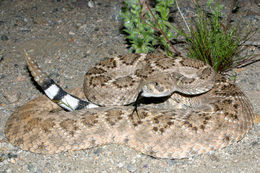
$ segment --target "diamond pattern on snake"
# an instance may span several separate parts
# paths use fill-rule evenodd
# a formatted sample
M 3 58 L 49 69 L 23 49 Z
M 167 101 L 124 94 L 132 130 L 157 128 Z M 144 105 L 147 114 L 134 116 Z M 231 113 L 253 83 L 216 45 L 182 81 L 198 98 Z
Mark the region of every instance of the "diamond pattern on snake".
M 61 152 L 86 149 L 112 143 L 125 145 L 139 152 L 159 158 L 187 158 L 224 147 L 242 139 L 252 127 L 254 116 L 252 106 L 248 99 L 236 85 L 213 70 L 210 66 L 198 60 L 182 58 L 174 58 L 159 54 L 152 53 L 148 54 L 128 54 L 104 60 L 87 71 L 83 87 L 71 89 L 66 92 L 44 73 L 33 59 L 25 54 L 28 67 L 35 80 L 45 92 L 46 96 L 41 96 L 29 102 L 15 111 L 8 120 L 5 127 L 5 134 L 10 143 L 24 150 L 44 154 L 53 154 Z

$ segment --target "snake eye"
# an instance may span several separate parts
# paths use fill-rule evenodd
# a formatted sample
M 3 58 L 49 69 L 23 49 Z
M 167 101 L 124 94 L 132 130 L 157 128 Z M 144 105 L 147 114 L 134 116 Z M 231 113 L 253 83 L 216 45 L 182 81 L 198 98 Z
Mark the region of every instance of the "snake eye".
M 158 82 L 155 82 L 155 86 L 158 86 L 159 85 Z

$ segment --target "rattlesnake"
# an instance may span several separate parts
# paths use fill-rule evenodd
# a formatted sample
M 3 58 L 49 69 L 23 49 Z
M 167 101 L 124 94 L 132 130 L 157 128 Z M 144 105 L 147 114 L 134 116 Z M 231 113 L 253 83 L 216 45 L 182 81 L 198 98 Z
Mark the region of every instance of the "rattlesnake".
M 215 74 L 213 68 L 198 60 L 182 58 L 172 58 L 159 54 L 130 54 L 104 60 L 89 70 L 86 74 L 83 90 L 79 88 L 68 90 L 76 96 L 67 94 L 41 71 L 38 66 L 31 58 L 27 56 L 27 64 L 34 78 L 48 95 L 55 103 L 44 96 L 35 99 L 21 107 L 8 119 L 5 129 L 6 136 L 12 144 L 24 150 L 45 154 L 52 154 L 66 151 L 79 150 L 112 143 L 126 145 L 142 153 L 159 158 L 184 158 L 207 152 L 224 147 L 242 139 L 252 127 L 254 116 L 250 102 L 237 86 L 219 74 Z M 56 103 L 69 110 L 81 109 L 70 112 L 62 110 Z M 131 103 L 139 102 L 136 111 Z M 88 101 L 82 101 L 87 97 Z

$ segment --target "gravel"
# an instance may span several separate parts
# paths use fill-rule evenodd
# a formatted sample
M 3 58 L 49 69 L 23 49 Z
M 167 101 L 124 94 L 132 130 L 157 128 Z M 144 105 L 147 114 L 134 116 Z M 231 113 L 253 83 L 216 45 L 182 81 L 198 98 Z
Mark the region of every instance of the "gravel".
M 0 5 L 0 104 L 0 169 L 2 173 L 29 172 L 41 173 L 52 172 L 149 172 L 260 172 L 260 127 L 257 123 L 246 137 L 238 143 L 224 149 L 189 159 L 178 160 L 156 159 L 142 154 L 127 147 L 113 144 L 81 151 L 62 153 L 50 156 L 31 153 L 19 149 L 8 143 L 4 135 L 4 126 L 8 117 L 20 106 L 42 94 L 42 93 L 32 80 L 25 65 L 24 52 L 25 48 L 28 52 L 55 81 L 65 88 L 69 88 L 82 85 L 84 75 L 88 68 L 103 59 L 118 54 L 124 54 L 128 51 L 124 36 L 120 31 L 122 24 L 118 14 L 122 1 L 112 0 L 96 0 L 90 8 L 87 0 L 61 1 L 56 0 L 42 1 L 37 0 L 27 1 L 17 1 L 1 0 Z M 232 70 L 238 74 L 236 82 L 249 97 L 255 109 L 255 113 L 260 115 L 260 61 L 242 68 Z M 252 22 L 252 26 L 259 27 L 259 5 L 252 1 L 240 0 L 240 9 L 232 18 L 235 22 L 246 23 Z M 259 31 L 250 41 L 248 47 L 253 50 L 259 55 Z M 189 1 L 179 1 L 180 8 L 190 11 Z M 229 1 L 225 4 L 225 10 L 228 11 Z

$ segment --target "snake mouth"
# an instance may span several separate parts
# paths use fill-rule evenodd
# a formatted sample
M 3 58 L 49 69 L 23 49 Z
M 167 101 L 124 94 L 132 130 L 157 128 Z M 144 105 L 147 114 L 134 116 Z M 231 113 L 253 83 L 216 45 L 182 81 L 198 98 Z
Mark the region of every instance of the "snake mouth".
M 156 93 L 143 90 L 141 94 L 142 97 L 166 97 L 171 95 L 173 93 L 169 91 L 164 92 Z
M 154 83 L 143 85 L 145 86 L 142 86 L 141 92 L 141 96 L 144 97 L 164 97 L 169 96 L 175 91 L 174 89 L 176 88 L 172 88 L 170 89 L 166 87 L 162 87 L 164 86 L 159 84 L 156 82 L 152 82 Z

